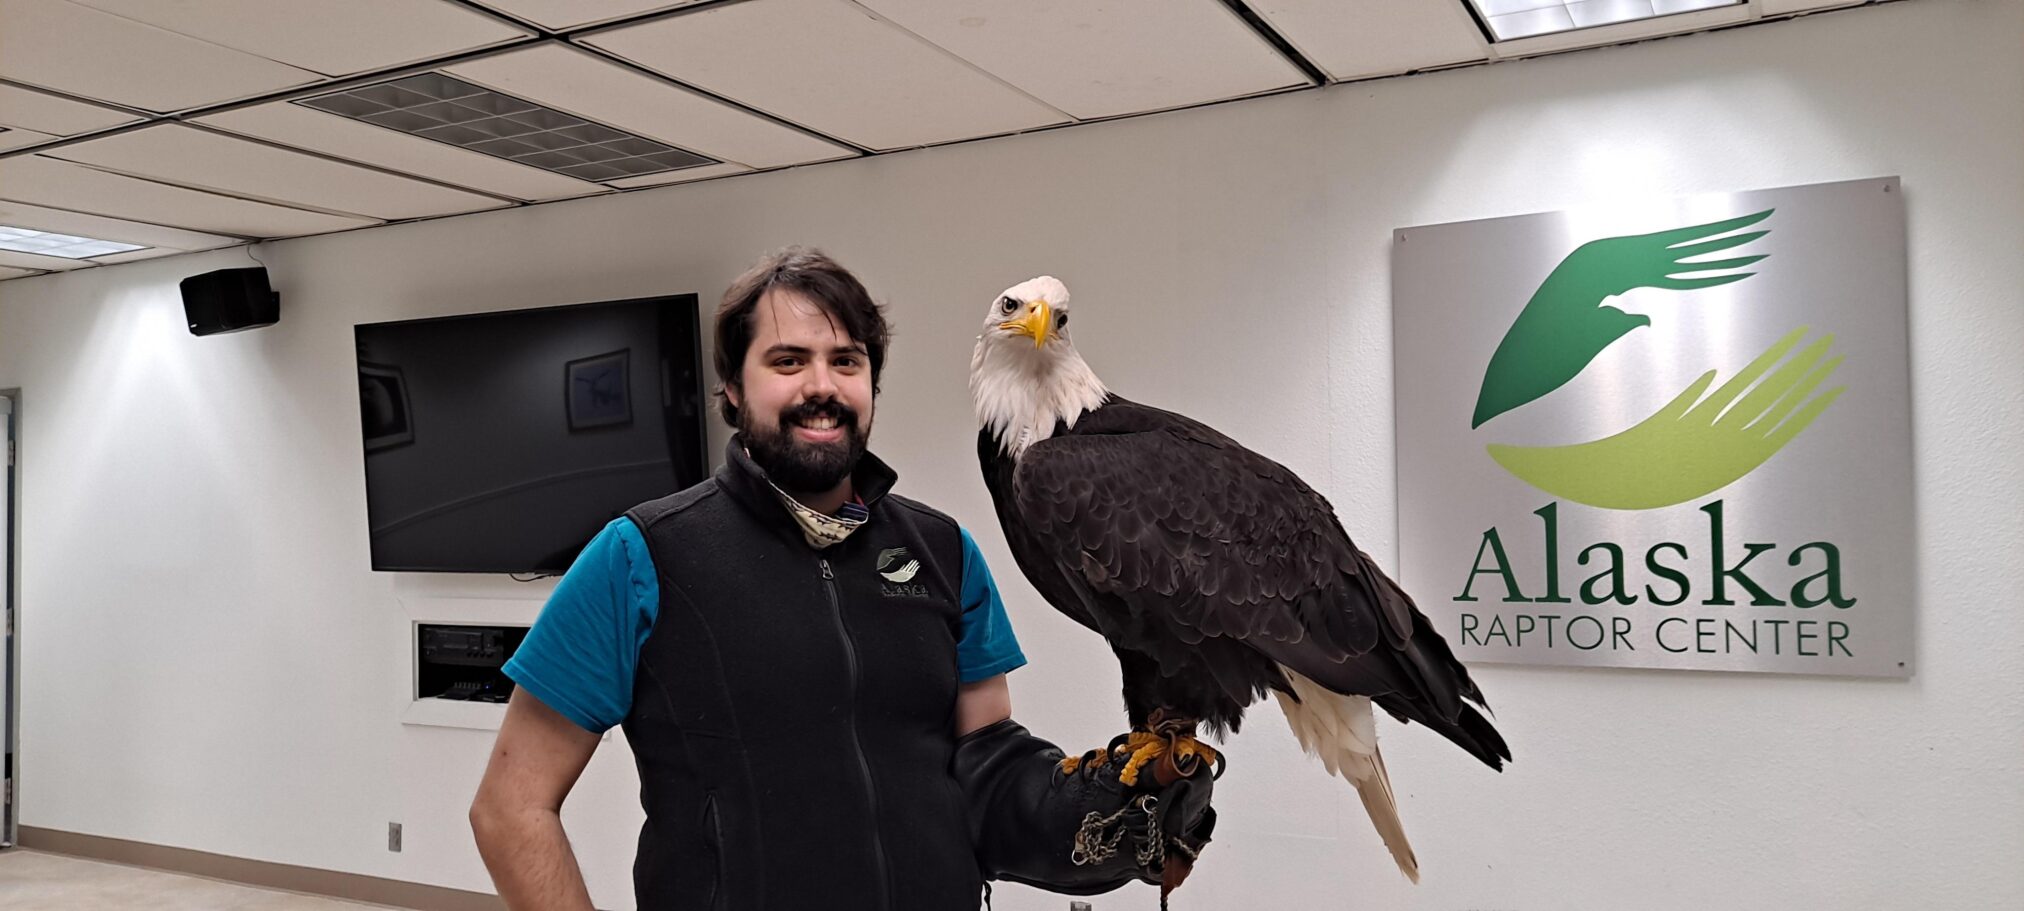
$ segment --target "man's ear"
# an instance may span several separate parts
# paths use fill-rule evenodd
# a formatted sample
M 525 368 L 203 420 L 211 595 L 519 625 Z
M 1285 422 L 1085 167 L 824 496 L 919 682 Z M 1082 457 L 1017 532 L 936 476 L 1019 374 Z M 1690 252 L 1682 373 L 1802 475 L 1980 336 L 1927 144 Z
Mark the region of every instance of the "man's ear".
M 733 407 L 742 408 L 742 392 L 737 383 L 733 382 L 724 383 L 723 392 L 727 399 Z

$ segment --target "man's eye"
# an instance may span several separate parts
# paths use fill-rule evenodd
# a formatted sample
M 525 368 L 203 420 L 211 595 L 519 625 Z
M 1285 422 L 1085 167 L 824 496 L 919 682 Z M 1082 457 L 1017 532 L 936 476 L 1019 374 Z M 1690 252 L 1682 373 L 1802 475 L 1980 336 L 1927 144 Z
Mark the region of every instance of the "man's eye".
M 799 365 L 799 359 L 788 357 L 775 360 L 775 367 L 793 367 Z
M 1003 312 L 1008 314 L 1013 312 L 1017 307 L 1017 302 L 1009 296 L 1007 296 L 1001 299 L 1000 305 Z
M 856 367 L 858 364 L 858 359 L 853 356 L 844 356 L 836 359 L 835 362 L 839 367 Z

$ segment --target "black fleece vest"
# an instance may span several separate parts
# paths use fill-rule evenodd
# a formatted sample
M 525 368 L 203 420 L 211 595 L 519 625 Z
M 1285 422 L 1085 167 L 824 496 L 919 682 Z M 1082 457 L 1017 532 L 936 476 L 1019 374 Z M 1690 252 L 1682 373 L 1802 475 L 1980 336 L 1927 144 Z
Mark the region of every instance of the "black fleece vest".
M 951 774 L 962 558 L 960 530 L 950 517 L 888 492 L 896 478 L 891 469 L 867 453 L 852 480 L 870 507 L 870 520 L 842 543 L 820 551 L 811 548 L 759 469 L 733 439 L 723 469 L 696 487 L 628 511 L 646 539 L 659 578 L 660 602 L 656 621 L 639 655 L 631 710 L 622 724 L 636 758 L 646 815 L 633 871 L 640 911 L 976 909 L 982 888 L 960 792 Z

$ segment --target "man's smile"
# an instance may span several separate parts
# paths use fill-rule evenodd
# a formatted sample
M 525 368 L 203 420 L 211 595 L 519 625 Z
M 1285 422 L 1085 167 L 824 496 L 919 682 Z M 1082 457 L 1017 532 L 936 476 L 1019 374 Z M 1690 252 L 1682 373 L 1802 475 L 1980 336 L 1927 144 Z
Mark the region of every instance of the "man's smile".
M 831 443 L 843 439 L 845 431 L 837 416 L 832 414 L 814 414 L 789 420 L 789 424 L 795 437 L 800 440 L 812 443 Z

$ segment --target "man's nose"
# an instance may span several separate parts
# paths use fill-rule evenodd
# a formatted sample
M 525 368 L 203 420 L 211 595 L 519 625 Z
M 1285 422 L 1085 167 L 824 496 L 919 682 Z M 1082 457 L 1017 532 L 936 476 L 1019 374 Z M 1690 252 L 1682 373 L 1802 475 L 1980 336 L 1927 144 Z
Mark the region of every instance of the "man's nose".
M 804 382 L 803 392 L 804 398 L 814 400 L 835 399 L 838 389 L 830 365 L 818 362 L 803 372 Z

